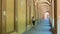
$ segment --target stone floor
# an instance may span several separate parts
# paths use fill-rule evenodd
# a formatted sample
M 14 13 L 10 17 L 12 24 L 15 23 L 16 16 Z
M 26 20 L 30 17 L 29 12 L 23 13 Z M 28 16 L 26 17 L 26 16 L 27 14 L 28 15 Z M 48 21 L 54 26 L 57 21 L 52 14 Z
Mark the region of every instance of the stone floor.
M 39 21 L 37 26 L 32 27 L 29 31 L 22 33 L 25 34 L 52 34 L 51 27 L 49 21 L 49 19 L 47 19 L 45 20 Z

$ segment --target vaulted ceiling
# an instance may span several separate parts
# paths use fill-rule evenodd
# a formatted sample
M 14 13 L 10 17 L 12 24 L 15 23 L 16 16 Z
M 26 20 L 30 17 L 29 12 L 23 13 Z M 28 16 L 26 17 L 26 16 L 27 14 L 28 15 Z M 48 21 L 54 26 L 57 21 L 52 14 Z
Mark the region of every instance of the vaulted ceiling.
M 35 6 L 39 8 L 38 9 L 40 17 L 41 17 L 41 14 L 42 16 L 44 12 L 49 11 L 50 11 L 51 7 L 51 0 L 35 0 Z
M 35 0 L 35 5 L 39 4 L 38 5 L 38 10 L 39 8 L 40 12 L 42 12 L 44 11 L 44 12 L 48 10 L 48 12 L 50 8 L 49 8 L 51 5 L 51 0 Z M 41 10 L 42 10 L 43 11 L 41 11 Z

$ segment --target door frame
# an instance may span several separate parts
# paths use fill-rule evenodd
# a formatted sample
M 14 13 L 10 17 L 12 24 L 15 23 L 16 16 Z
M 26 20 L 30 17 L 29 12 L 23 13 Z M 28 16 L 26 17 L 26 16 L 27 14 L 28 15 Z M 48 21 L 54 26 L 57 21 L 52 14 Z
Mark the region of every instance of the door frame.
M 2 0 L 0 0 L 0 34 L 2 34 Z
M 54 34 L 57 34 L 57 0 L 54 0 Z

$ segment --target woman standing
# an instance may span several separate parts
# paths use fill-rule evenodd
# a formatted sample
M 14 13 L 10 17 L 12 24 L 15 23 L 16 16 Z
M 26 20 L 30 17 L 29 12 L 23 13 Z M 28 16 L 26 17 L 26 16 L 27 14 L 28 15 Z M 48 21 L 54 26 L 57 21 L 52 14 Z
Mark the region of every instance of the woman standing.
M 32 19 L 33 27 L 35 24 L 35 19 L 33 15 Z

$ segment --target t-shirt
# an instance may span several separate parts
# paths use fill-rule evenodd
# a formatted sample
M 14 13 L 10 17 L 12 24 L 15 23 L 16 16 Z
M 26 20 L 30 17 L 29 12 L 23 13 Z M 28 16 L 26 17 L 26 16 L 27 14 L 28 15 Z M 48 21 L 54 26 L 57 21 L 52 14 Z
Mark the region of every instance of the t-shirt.
M 35 18 L 33 18 L 33 21 L 35 21 Z

